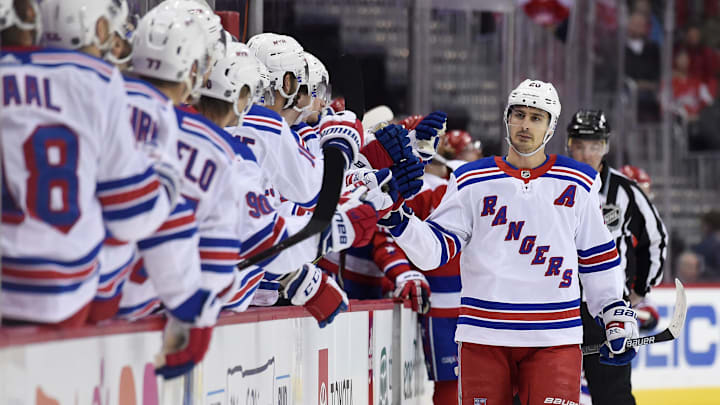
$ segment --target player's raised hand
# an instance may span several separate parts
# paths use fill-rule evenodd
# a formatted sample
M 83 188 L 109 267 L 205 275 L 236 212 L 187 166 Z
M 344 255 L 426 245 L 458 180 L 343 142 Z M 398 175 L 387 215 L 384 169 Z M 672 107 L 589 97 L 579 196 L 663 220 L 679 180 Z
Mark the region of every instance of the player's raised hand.
M 424 275 L 418 271 L 414 270 L 410 270 L 397 275 L 395 282 L 396 287 L 393 295 L 397 298 L 410 299 L 412 310 L 420 314 L 425 314 L 429 312 L 430 308 L 430 298 L 431 292 L 429 284 Z
M 369 169 L 361 169 L 350 172 L 346 178 L 346 184 L 350 184 L 351 190 L 361 186 L 367 187 L 368 191 L 360 197 L 362 200 L 370 202 L 377 211 L 382 211 L 391 207 L 398 198 L 399 194 L 396 183 L 392 180 L 392 172 L 387 168 L 379 170 Z
M 426 116 L 415 128 L 414 131 L 410 131 L 410 136 L 413 140 L 413 150 L 420 159 L 427 161 L 431 160 L 437 151 L 440 137 L 444 135 L 446 131 L 447 119 L 446 113 L 439 111 L 435 111 Z
M 329 227 L 321 233 L 318 248 L 318 255 L 323 255 L 329 252 L 338 252 L 351 247 L 358 247 L 367 245 L 370 241 L 376 230 L 378 214 L 372 204 L 361 198 L 369 191 L 367 187 L 361 185 L 343 195 Z
M 414 156 L 398 164 L 393 165 L 391 169 L 394 183 L 396 186 L 399 193 L 403 198 L 408 199 L 412 197 L 421 190 L 423 182 L 422 177 L 424 173 L 424 164 L 415 157 Z
M 323 117 L 320 123 L 320 144 L 323 149 L 330 147 L 336 148 L 342 152 L 346 159 L 346 171 L 355 162 L 364 140 L 364 131 L 361 122 L 352 111 L 347 110 L 335 114 Z
M 636 312 L 623 301 L 619 300 L 611 303 L 604 307 L 602 312 L 596 319 L 601 326 L 605 329 L 607 342 L 600 349 L 600 356 L 599 361 L 604 364 L 613 365 L 624 365 L 629 363 L 636 355 L 636 349 L 625 347 L 627 339 L 637 338 L 639 336 Z
M 348 306 L 348 300 L 346 295 L 331 277 L 312 264 L 305 264 L 302 268 L 288 275 L 280 281 L 283 288 L 283 294 L 293 305 L 304 306 L 317 320 L 321 329 L 333 321 L 336 315 L 346 310 Z
M 392 209 L 379 219 L 377 224 L 382 228 L 386 229 L 394 236 L 398 236 L 404 232 L 409 222 L 410 217 L 413 216 L 413 211 L 402 202 L 398 201 L 396 205 L 391 208 Z

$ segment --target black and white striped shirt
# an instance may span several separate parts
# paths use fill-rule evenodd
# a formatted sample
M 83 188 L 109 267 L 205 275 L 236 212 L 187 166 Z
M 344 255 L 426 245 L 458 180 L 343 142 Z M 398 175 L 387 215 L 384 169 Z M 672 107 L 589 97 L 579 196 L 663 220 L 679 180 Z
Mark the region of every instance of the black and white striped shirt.
M 626 279 L 625 292 L 628 296 L 631 290 L 641 296 L 645 296 L 650 289 L 662 281 L 662 273 L 667 251 L 667 231 L 654 206 L 636 183 L 603 162 L 603 167 L 600 174 L 602 185 L 600 191 L 600 200 L 606 225 L 615 239 L 621 259 L 621 267 L 625 269 Z

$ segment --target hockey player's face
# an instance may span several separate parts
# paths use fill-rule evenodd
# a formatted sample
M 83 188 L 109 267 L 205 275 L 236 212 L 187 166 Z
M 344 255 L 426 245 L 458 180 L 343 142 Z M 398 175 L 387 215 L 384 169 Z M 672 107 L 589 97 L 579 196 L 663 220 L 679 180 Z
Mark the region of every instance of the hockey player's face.
M 576 160 L 585 163 L 589 165 L 597 170 L 600 166 L 602 159 L 606 152 L 606 140 L 592 140 L 572 138 L 568 142 L 568 150 L 571 157 Z
M 508 121 L 508 126 L 510 133 L 510 138 L 513 145 L 519 152 L 528 153 L 537 149 L 542 143 L 544 137 L 549 125 L 549 114 L 542 110 L 533 107 L 517 106 L 513 106 L 509 114 Z

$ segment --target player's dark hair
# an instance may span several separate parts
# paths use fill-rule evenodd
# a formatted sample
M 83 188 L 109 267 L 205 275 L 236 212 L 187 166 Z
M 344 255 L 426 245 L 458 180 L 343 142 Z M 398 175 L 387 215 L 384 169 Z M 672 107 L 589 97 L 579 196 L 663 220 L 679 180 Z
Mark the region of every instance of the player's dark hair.
M 202 115 L 214 122 L 218 122 L 222 118 L 226 117 L 228 113 L 232 111 L 232 103 L 222 100 L 202 95 L 195 107 Z
M 12 26 L 4 30 L 0 31 L 0 43 L 3 47 L 20 46 L 24 45 L 21 38 L 23 30 L 16 26 Z M 29 0 L 14 0 L 13 5 L 17 15 L 21 20 L 26 21 L 28 20 L 28 12 L 31 7 Z M 35 15 L 36 20 L 42 18 L 38 15 Z
M 202 96 L 195 106 L 198 111 L 213 122 L 217 122 L 227 116 L 233 110 L 233 104 L 223 100 L 206 96 Z M 245 85 L 241 90 L 240 97 L 246 97 L 249 92 L 249 88 Z

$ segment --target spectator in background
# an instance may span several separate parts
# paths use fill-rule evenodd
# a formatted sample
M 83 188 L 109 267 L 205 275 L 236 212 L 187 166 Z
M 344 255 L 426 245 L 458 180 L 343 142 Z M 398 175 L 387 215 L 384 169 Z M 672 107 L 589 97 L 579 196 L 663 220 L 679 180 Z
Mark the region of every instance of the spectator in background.
M 648 35 L 650 26 L 647 16 L 639 12 L 633 12 L 629 19 L 627 30 L 628 37 L 625 49 L 625 65 L 626 75 L 636 81 L 638 88 L 638 121 L 655 121 L 659 119 L 659 106 L 657 97 L 660 75 L 660 51 L 657 45 L 648 39 Z
M 714 0 L 711 10 L 707 10 L 705 19 L 702 25 L 701 33 L 706 45 L 717 51 L 720 47 L 720 0 Z
M 687 28 L 683 41 L 676 49 L 676 54 L 681 50 L 687 51 L 689 58 L 689 64 L 688 71 L 691 76 L 696 77 L 705 82 L 714 81 L 717 70 L 717 65 L 715 52 L 709 47 L 704 44 L 700 28 L 694 25 Z
M 703 261 L 705 272 L 704 277 L 715 280 L 720 280 L 720 211 L 712 211 L 705 214 L 701 217 L 703 233 L 703 238 L 701 242 L 693 247 L 693 251 L 699 255 Z
M 644 15 L 647 19 L 650 25 L 649 32 L 649 39 L 659 46 L 662 44 L 664 35 L 662 25 L 659 18 L 653 13 L 651 1 L 647 0 L 636 0 L 634 6 L 633 11 Z
M 701 268 L 702 264 L 698 255 L 691 251 L 684 251 L 677 260 L 676 275 L 682 283 L 687 284 L 695 283 L 699 281 L 701 273 Z
M 691 127 L 695 126 L 701 110 L 707 106 L 712 104 L 716 90 L 715 81 L 710 85 L 699 76 L 692 74 L 690 67 L 692 63 L 688 50 L 681 48 L 676 51 L 673 66 L 673 75 L 672 79 L 673 99 L 676 106 L 686 119 Z M 691 137 L 693 134 L 694 130 L 690 127 Z

